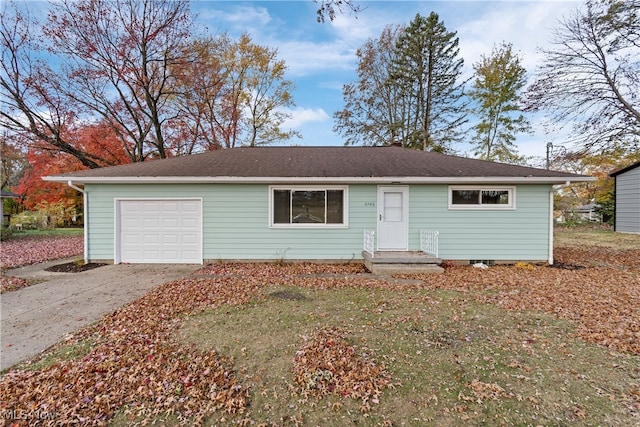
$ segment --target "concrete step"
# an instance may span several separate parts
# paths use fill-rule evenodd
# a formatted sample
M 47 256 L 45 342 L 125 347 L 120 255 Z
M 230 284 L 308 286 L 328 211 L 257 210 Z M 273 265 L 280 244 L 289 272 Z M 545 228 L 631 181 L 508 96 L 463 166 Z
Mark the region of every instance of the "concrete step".
M 369 260 L 373 263 L 387 263 L 410 264 L 440 264 L 442 260 L 430 254 L 428 254 L 418 251 L 376 251 L 372 257 L 370 253 L 363 251 L 362 253 L 364 260 Z
M 444 272 L 443 268 L 436 264 L 402 264 L 394 263 L 390 264 L 378 263 L 376 264 L 370 263 L 365 260 L 365 266 L 371 273 L 379 275 L 415 274 L 440 273 Z
M 417 251 L 402 251 L 396 252 L 386 251 L 377 252 L 372 256 L 367 252 L 363 252 L 363 256 L 365 265 L 368 270 L 375 274 L 409 274 L 432 273 L 442 273 L 444 270 L 439 265 L 442 261 L 441 259 L 425 253 Z

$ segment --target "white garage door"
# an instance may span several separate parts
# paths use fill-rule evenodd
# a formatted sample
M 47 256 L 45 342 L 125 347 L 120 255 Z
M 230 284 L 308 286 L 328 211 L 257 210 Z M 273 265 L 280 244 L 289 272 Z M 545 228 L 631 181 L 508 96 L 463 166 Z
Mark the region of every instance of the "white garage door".
M 118 226 L 119 262 L 128 263 L 202 263 L 202 201 L 198 199 L 186 199 L 168 200 L 119 200 L 117 212 L 118 217 Z

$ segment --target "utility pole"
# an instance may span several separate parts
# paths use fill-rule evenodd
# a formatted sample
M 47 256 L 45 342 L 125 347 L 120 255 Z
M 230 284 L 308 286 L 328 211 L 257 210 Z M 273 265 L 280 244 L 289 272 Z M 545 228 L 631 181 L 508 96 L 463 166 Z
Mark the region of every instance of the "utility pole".
M 560 155 L 566 154 L 566 148 L 563 146 L 554 146 L 551 141 L 546 144 L 546 169 L 549 171 L 552 158 L 557 157 Z M 555 149 L 555 154 L 554 152 Z

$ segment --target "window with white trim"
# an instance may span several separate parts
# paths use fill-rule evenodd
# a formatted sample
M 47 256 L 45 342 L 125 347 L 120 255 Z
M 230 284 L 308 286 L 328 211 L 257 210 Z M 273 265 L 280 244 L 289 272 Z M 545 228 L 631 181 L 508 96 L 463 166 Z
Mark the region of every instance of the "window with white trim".
M 460 186 L 449 187 L 449 209 L 515 209 L 515 187 L 510 187 L 472 186 L 458 187 Z
M 270 191 L 270 226 L 275 227 L 343 227 L 347 225 L 347 187 L 304 187 L 300 186 L 284 187 L 271 186 Z

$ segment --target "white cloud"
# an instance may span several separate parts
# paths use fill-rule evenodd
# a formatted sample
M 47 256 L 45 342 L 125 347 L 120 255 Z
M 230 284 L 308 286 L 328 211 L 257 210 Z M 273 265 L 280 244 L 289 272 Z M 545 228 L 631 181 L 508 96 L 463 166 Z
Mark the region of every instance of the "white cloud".
M 335 36 L 339 39 L 352 46 L 358 47 L 371 38 L 375 38 L 379 37 L 383 27 L 391 22 L 388 15 L 383 14 L 377 15 L 373 14 L 369 14 L 365 11 L 356 17 L 351 14 L 345 15 L 339 15 L 329 24 Z
M 205 23 L 211 30 L 215 31 L 220 30 L 224 31 L 234 29 L 241 32 L 250 31 L 257 27 L 265 26 L 272 22 L 272 18 L 267 9 L 263 7 L 238 6 L 228 11 L 215 8 L 207 8 L 205 2 L 205 6 L 197 10 L 198 20 Z M 217 24 L 217 28 L 210 28 Z
M 330 116 L 321 108 L 307 108 L 297 107 L 292 109 L 285 109 L 285 112 L 290 115 L 290 118 L 283 123 L 281 127 L 284 129 L 297 129 L 309 122 L 322 122 L 330 120 Z
M 577 8 L 580 3 L 572 1 L 558 2 L 543 1 L 539 2 L 500 2 L 502 7 L 494 9 L 477 18 L 461 24 L 457 27 L 461 48 L 461 54 L 464 58 L 466 66 L 470 67 L 480 59 L 481 55 L 489 55 L 494 46 L 504 41 L 512 44 L 515 51 L 521 54 L 523 66 L 530 72 L 534 71 L 536 65 L 540 63 L 542 56 L 537 50 L 541 47 L 548 47 L 551 37 L 552 29 L 557 27 L 558 20 L 568 15 Z
M 354 51 L 340 42 L 330 42 L 318 43 L 307 41 L 285 41 L 278 44 L 279 57 L 284 59 L 292 76 L 308 75 L 309 74 L 331 70 L 336 71 L 354 70 L 356 62 Z

